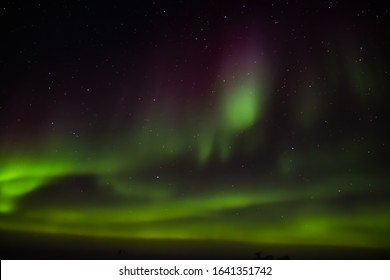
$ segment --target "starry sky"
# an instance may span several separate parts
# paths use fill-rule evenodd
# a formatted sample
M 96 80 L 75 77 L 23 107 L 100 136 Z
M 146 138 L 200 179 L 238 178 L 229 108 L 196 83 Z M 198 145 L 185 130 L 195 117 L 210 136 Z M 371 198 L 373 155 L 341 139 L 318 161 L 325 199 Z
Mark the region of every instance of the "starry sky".
M 256 1 L 131 1 L 125 4 L 115 1 L 54 1 L 50 3 L 5 1 L 0 7 L 2 52 L 0 58 L 0 232 L 16 232 L 26 234 L 55 234 L 96 238 L 119 238 L 133 240 L 227 241 L 251 244 L 346 247 L 390 250 L 390 191 L 388 133 L 390 21 L 390 9 L 386 4 L 358 3 L 341 3 L 337 1 Z

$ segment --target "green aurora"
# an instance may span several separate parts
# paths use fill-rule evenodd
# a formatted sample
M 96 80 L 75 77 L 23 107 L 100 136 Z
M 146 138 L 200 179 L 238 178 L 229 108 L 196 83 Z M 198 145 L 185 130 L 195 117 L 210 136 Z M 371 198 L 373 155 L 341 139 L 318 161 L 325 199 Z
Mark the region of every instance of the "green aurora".
M 0 178 L 0 209 L 2 217 L 0 228 L 4 230 L 13 230 L 109 237 L 172 239 L 207 239 L 276 244 L 297 244 L 350 246 L 374 248 L 390 248 L 388 234 L 390 227 L 390 207 L 386 200 L 380 200 L 380 196 L 384 194 L 389 181 L 385 176 L 364 176 L 358 173 L 338 174 L 304 182 L 295 182 L 292 175 L 311 167 L 329 169 L 331 165 L 341 166 L 353 164 L 363 159 L 351 146 L 351 151 L 340 155 L 331 152 L 305 151 L 284 153 L 278 160 L 279 170 L 275 178 L 269 177 L 239 180 L 226 174 L 207 188 L 191 193 L 187 185 L 210 184 L 201 180 L 190 180 L 182 176 L 164 176 L 157 166 L 189 155 L 195 171 L 201 174 L 215 155 L 215 159 L 222 168 L 237 148 L 234 143 L 242 132 L 241 142 L 252 135 L 242 133 L 261 122 L 265 96 L 261 80 L 248 79 L 228 87 L 222 95 L 210 121 L 198 120 L 199 126 L 191 129 L 205 133 L 189 137 L 188 129 L 172 130 L 160 120 L 149 124 L 138 131 L 128 130 L 123 139 L 110 140 L 111 148 L 106 148 L 107 139 L 86 142 L 59 134 L 42 141 L 41 148 L 21 152 L 18 148 L 2 150 Z M 55 186 L 64 178 L 73 176 L 92 177 L 96 180 L 93 190 L 110 196 L 110 201 L 102 205 L 99 195 L 78 203 L 67 202 L 72 206 L 62 204 L 58 201 L 41 205 L 28 204 L 28 196 L 39 190 Z M 147 180 L 140 175 L 145 170 L 153 170 L 155 178 Z M 338 204 L 352 198 L 357 200 L 344 206 Z M 89 192 L 88 186 L 79 185 L 79 190 Z M 373 198 L 360 202 L 367 194 Z M 229 180 L 240 182 L 229 186 Z M 263 149 L 260 140 L 257 150 Z M 153 134 L 154 128 L 158 128 L 158 134 Z
M 95 7 L 99 20 L 88 14 L 65 23 L 57 30 L 57 23 L 38 25 L 35 36 L 23 35 L 32 44 L 20 50 L 16 42 L 9 57 L 2 60 L 4 83 L 0 89 L 0 232 L 61 236 L 75 236 L 84 238 L 137 240 L 224 241 L 265 245 L 327 246 L 390 250 L 390 177 L 388 173 L 388 73 L 387 44 L 379 30 L 387 30 L 376 20 L 350 25 L 348 17 L 329 16 L 328 10 L 298 20 L 294 8 L 280 19 L 273 6 L 268 8 L 248 3 L 241 15 L 233 4 L 215 12 L 209 21 L 191 13 L 199 8 L 180 10 L 161 8 L 177 16 L 172 20 L 156 17 L 149 21 L 142 18 L 150 13 L 129 9 L 115 25 L 102 26 L 107 16 L 113 23 L 118 20 Z M 96 35 L 80 32 L 81 26 L 94 25 Z M 19 58 L 29 49 L 34 50 L 32 58 Z M 56 38 L 62 31 L 69 37 Z M 199 27 L 194 22 L 209 22 Z M 23 28 L 9 28 L 22 33 Z

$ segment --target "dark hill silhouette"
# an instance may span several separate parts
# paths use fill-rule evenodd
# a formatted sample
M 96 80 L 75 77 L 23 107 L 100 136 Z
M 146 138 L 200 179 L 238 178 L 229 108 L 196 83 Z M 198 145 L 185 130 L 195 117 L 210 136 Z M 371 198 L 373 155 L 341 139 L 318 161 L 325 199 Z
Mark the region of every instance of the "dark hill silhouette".
M 244 243 L 220 241 L 216 240 L 186 240 L 164 239 L 160 240 L 107 238 L 74 236 L 70 235 L 28 233 L 23 232 L 0 231 L 0 259 L 257 259 L 261 260 L 284 259 L 390 259 L 390 250 L 380 249 L 354 248 L 322 246 L 294 246 Z M 262 249 L 256 252 L 256 248 Z

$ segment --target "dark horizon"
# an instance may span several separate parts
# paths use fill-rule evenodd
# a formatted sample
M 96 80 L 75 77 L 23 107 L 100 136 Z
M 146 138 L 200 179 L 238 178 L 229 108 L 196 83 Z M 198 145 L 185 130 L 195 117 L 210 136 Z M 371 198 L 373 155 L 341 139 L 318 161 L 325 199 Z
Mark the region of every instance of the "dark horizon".
M 1 232 L 0 245 L 2 249 L 0 255 L 0 259 L 33 259 L 44 260 L 53 259 L 68 260 L 77 259 L 82 260 L 86 259 L 99 260 L 121 260 L 125 259 L 134 260 L 165 260 L 170 259 L 199 260 L 206 259 L 219 260 L 295 260 L 363 260 L 368 259 L 373 260 L 390 259 L 390 249 L 372 248 L 363 248 L 334 246 L 308 245 L 262 244 L 216 240 L 209 240 L 139 239 L 75 236 L 69 235 L 11 232 Z

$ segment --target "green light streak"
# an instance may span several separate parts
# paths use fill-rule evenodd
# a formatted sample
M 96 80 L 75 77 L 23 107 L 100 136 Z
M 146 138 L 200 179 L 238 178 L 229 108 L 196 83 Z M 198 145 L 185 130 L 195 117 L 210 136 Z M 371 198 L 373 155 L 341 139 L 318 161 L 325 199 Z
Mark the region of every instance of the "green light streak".
M 228 89 L 223 99 L 222 110 L 222 123 L 225 129 L 232 132 L 243 130 L 251 127 L 262 114 L 262 109 L 261 98 L 263 93 L 260 90 L 257 82 L 249 79 Z

